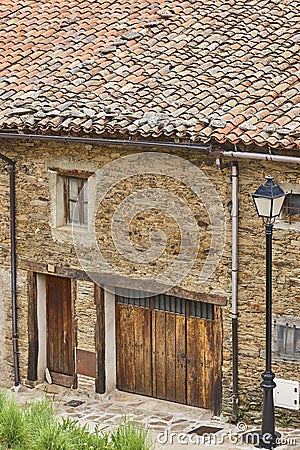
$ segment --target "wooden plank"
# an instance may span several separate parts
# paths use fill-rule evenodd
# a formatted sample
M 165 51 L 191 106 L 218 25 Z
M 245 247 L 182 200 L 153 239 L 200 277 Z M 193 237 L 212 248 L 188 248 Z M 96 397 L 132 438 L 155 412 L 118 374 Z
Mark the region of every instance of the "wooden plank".
M 215 306 L 215 320 L 207 320 L 201 319 L 201 323 L 204 324 L 202 334 L 203 332 L 203 371 L 202 375 L 203 383 L 202 391 L 203 393 L 201 401 L 203 407 L 212 410 L 216 414 L 220 414 L 221 400 L 221 378 L 222 356 L 222 331 L 221 308 Z
M 78 269 L 71 269 L 55 265 L 55 274 L 50 274 L 47 268 L 47 264 L 42 264 L 35 261 L 20 259 L 19 264 L 19 268 L 29 271 L 48 275 L 61 277 L 68 278 L 76 280 L 85 281 L 93 281 L 86 273 L 85 271 Z
M 187 371 L 186 340 L 186 319 L 184 315 L 175 314 L 175 325 L 176 347 L 175 352 L 176 356 L 175 363 L 175 381 L 176 401 L 185 404 L 187 401 L 187 384 L 186 379 L 187 375 Z
M 60 372 L 60 364 L 58 358 L 61 356 L 62 352 L 61 344 L 62 338 L 61 334 L 63 333 L 62 329 L 61 316 L 61 312 L 59 308 L 59 303 L 55 300 L 55 296 L 53 292 L 53 288 L 52 277 L 48 276 L 46 279 L 47 320 L 47 366 L 50 371 Z M 55 349 L 57 353 L 57 358 L 55 355 Z
M 204 320 L 203 321 L 205 325 L 204 332 L 204 365 L 203 382 L 204 390 L 203 407 L 208 409 L 213 410 L 214 396 L 214 388 L 215 358 L 218 348 L 214 348 L 214 331 L 215 327 L 214 325 L 214 321 Z
M 133 363 L 135 366 L 135 393 L 146 395 L 152 395 L 152 386 L 150 373 L 151 371 L 151 353 L 150 330 L 150 310 L 145 308 L 140 308 L 136 306 L 133 309 L 133 319 L 135 330 L 134 342 L 135 354 L 135 358 Z
M 195 405 L 195 398 L 198 394 L 195 392 L 196 386 L 196 378 L 194 361 L 195 355 L 195 351 L 197 350 L 198 344 L 195 338 L 195 320 L 191 318 L 186 318 L 186 337 L 187 341 L 186 350 L 186 356 L 187 372 L 186 376 L 187 388 L 187 401 L 186 399 L 188 405 Z
M 187 320 L 187 404 L 193 406 L 204 407 L 205 400 L 204 379 L 204 354 L 205 350 L 204 346 L 205 324 L 203 319 L 189 317 Z
M 72 303 L 71 284 L 71 280 L 67 278 L 62 278 L 61 281 L 62 285 L 61 290 L 61 296 L 60 301 L 62 302 L 63 310 L 62 318 L 63 330 L 63 354 L 61 362 L 62 373 L 74 376 L 75 367 L 75 363 L 73 341 L 73 323 L 72 316 L 73 318 Z M 57 279 L 55 277 L 55 283 L 57 283 Z
M 123 342 L 121 334 L 120 324 L 121 320 L 121 316 L 123 312 L 121 305 L 116 302 L 115 309 L 115 318 L 116 328 L 115 332 L 116 334 L 115 338 L 116 342 L 116 382 L 117 386 L 121 391 L 122 389 L 121 381 L 123 378 L 122 372 L 123 370 L 123 359 L 124 355 L 123 346 Z
M 134 373 L 135 377 L 135 387 L 134 392 L 139 394 L 143 394 L 144 386 L 143 350 L 143 331 L 144 319 L 142 310 L 136 306 L 132 308 L 132 319 L 134 330 L 133 334 L 134 334 L 133 338 L 134 352 L 134 359 L 132 363 L 135 367 Z
M 187 398 L 187 402 L 189 405 L 201 407 L 212 410 L 215 413 L 220 412 L 220 402 L 221 364 L 222 344 L 220 332 L 221 328 L 221 324 L 220 320 L 210 320 L 195 318 L 188 318 L 187 325 L 188 334 L 187 338 L 188 346 L 187 354 L 188 360 L 187 386 L 188 391 Z
M 166 335 L 165 352 L 166 378 L 165 399 L 171 401 L 177 401 L 176 392 L 176 338 L 175 313 L 165 313 L 165 325 Z
M 50 375 L 52 379 L 53 384 L 58 384 L 56 385 L 64 386 L 69 388 L 73 387 L 74 376 L 73 378 L 73 376 L 55 372 L 54 371 L 50 371 Z
M 135 392 L 135 346 L 134 335 L 135 331 L 134 314 L 134 306 L 130 305 L 124 305 L 125 315 L 126 319 L 125 320 L 123 337 L 125 342 L 125 350 L 124 354 L 126 377 L 126 390 L 130 392 Z
M 151 358 L 152 374 L 151 372 L 152 378 L 152 395 L 153 397 L 157 397 L 157 387 L 156 366 L 156 332 L 155 334 L 156 326 L 156 312 L 155 310 L 151 310 L 151 325 L 152 323 L 151 330 L 151 347 L 152 345 L 151 352 Z
M 57 168 L 52 168 L 48 170 L 54 171 L 58 173 L 58 175 L 69 177 L 74 176 L 72 177 L 81 178 L 88 178 L 93 175 L 94 172 L 82 170 L 65 169 Z
M 135 392 L 135 365 L 134 363 L 135 359 L 134 336 L 133 305 L 116 304 L 117 317 L 116 330 L 117 352 L 117 387 L 121 390 L 131 392 Z
M 166 294 L 177 297 L 189 300 L 192 300 L 200 302 L 204 302 L 219 305 L 225 306 L 227 303 L 227 298 L 224 296 L 193 291 L 186 290 L 178 286 L 176 286 L 166 292 Z
M 166 291 L 169 295 L 191 300 L 200 301 L 223 306 L 227 304 L 227 299 L 225 296 L 203 293 L 195 291 L 189 291 L 177 286 L 167 291 L 168 287 L 160 283 L 158 285 L 155 281 L 150 292 L 155 292 L 156 287 L 158 293 Z M 103 273 L 101 273 L 101 283 L 122 288 L 134 289 L 138 291 L 142 290 L 149 291 L 149 282 L 144 287 L 141 280 L 131 278 L 127 280 L 125 277 Z M 63 267 L 57 265 L 55 268 L 56 271 L 54 275 L 85 281 L 94 281 L 82 270 Z M 19 267 L 22 269 L 45 274 L 49 274 L 46 264 L 41 264 L 36 261 L 20 258 Z M 99 272 L 91 275 L 94 279 L 99 279 Z
M 153 381 L 152 370 L 152 344 L 151 340 L 152 332 L 151 334 L 152 326 L 152 318 L 151 320 L 152 314 L 150 308 L 144 308 L 144 319 L 143 338 L 145 344 L 143 348 L 143 354 L 144 376 L 144 395 L 152 396 L 153 392 L 153 384 L 152 379 Z
M 153 378 L 155 378 L 155 385 L 156 391 L 152 395 L 158 398 L 165 399 L 166 395 L 166 340 L 165 317 L 165 313 L 162 311 L 153 310 L 153 314 L 155 318 L 155 328 L 152 329 L 153 342 L 155 342 L 155 349 L 153 346 L 153 350 L 152 354 L 155 362 L 154 367 L 153 374 Z
M 214 337 L 213 346 L 217 350 L 214 355 L 214 384 L 213 405 L 213 410 L 215 415 L 219 415 L 221 411 L 222 387 L 222 360 L 223 356 L 222 351 L 223 348 L 222 311 L 221 307 L 217 306 L 214 306 L 215 321 L 214 322 Z
M 75 372 L 75 350 L 78 344 L 77 335 L 77 320 L 76 322 L 76 326 L 74 326 L 75 324 L 74 316 L 75 312 L 75 307 L 77 296 L 77 281 L 74 279 L 70 279 L 71 287 L 70 285 L 71 291 L 71 325 L 72 333 L 71 331 L 72 341 L 72 350 L 73 372 L 73 388 L 78 388 L 78 383 L 77 376 Z
M 28 272 L 27 280 L 28 292 L 28 341 L 29 345 L 28 354 L 28 366 L 27 379 L 31 381 L 37 380 L 38 349 L 38 330 L 37 307 L 37 293 L 36 274 L 33 272 Z
M 95 284 L 94 291 L 95 300 L 96 306 L 96 319 L 95 340 L 95 344 L 97 363 L 97 370 L 95 384 L 95 388 L 96 392 L 101 394 L 105 392 L 106 388 L 105 369 L 105 318 L 104 295 L 104 290 L 99 285 Z

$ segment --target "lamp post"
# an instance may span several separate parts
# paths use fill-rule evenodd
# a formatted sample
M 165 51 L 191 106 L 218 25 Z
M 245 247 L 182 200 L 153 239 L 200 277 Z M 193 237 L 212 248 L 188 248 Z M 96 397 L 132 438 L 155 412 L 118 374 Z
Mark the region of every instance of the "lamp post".
M 258 448 L 264 448 L 271 449 L 275 447 L 277 437 L 275 433 L 274 414 L 273 390 L 276 385 L 274 381 L 275 376 L 271 369 L 272 353 L 272 239 L 273 225 L 276 219 L 280 214 L 286 194 L 278 185 L 273 182 L 273 176 L 267 176 L 265 184 L 261 185 L 252 195 L 259 217 L 263 218 L 265 223 L 266 241 L 266 350 L 265 371 L 262 375 L 263 380 L 261 385 L 263 392 L 262 428 L 259 437 Z

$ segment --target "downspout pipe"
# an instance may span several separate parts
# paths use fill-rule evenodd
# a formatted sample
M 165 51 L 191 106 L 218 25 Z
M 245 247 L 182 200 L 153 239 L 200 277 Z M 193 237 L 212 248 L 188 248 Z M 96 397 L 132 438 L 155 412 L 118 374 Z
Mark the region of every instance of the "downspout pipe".
M 10 229 L 11 251 L 11 293 L 12 315 L 12 336 L 13 350 L 14 372 L 14 376 L 15 386 L 20 385 L 19 370 L 18 343 L 17 330 L 17 316 L 16 281 L 16 244 L 15 221 L 15 162 L 11 159 L 2 154 L 0 154 L 1 159 L 8 164 L 9 175 L 10 181 Z
M 219 170 L 230 167 L 232 172 L 231 176 L 232 180 L 232 203 L 231 208 L 232 230 L 232 265 L 231 269 L 232 285 L 232 309 L 231 313 L 232 317 L 232 414 L 231 423 L 236 424 L 238 420 L 238 340 L 238 216 L 239 212 L 238 199 L 238 163 L 234 161 L 227 163 L 222 163 L 220 159 L 217 159 L 216 163 Z
M 278 155 L 259 153 L 251 152 L 229 151 L 225 151 L 220 150 L 216 151 L 212 151 L 209 155 L 215 156 L 217 160 L 217 165 L 220 164 L 220 158 L 227 157 L 237 159 L 245 159 L 260 160 L 276 162 L 281 162 L 299 164 L 300 162 L 300 157 L 287 156 L 283 155 Z
M 238 163 L 232 164 L 232 210 L 231 214 L 232 220 L 232 370 L 233 374 L 232 397 L 232 423 L 236 424 L 238 420 L 238 207 Z

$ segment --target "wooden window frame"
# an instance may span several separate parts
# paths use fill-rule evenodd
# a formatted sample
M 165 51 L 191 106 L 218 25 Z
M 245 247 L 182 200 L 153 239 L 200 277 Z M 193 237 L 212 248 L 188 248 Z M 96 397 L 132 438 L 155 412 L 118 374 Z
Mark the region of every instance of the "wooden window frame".
M 300 329 L 299 325 L 289 321 L 284 322 L 286 323 L 274 323 L 274 352 L 280 359 L 285 360 L 296 361 L 300 362 L 300 349 L 299 351 L 300 343 Z
M 65 225 L 70 225 L 78 227 L 82 227 L 86 228 L 88 225 L 88 210 L 85 217 L 84 210 L 86 204 L 88 209 L 88 198 L 84 199 L 80 194 L 81 191 L 86 184 L 88 178 L 81 175 L 75 175 L 63 175 L 64 189 L 64 219 Z M 70 202 L 77 203 L 79 211 L 78 212 L 78 222 L 73 222 L 71 215 L 71 209 Z M 77 198 L 71 198 L 70 193 L 70 183 L 71 179 L 77 180 Z
M 284 203 L 283 208 L 282 218 L 288 220 L 289 223 L 292 223 L 292 221 L 300 222 L 300 207 L 298 208 L 299 207 L 296 208 L 292 206 L 293 197 L 298 197 L 298 200 L 300 200 L 300 193 L 291 191 L 287 193 Z

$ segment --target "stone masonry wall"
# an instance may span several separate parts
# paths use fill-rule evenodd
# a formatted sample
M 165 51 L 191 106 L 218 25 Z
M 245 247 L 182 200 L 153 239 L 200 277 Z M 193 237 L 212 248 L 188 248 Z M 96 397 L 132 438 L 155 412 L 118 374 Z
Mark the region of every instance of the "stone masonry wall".
M 11 326 L 11 295 L 10 282 L 11 284 L 10 272 L 9 270 L 1 269 L 0 272 L 0 283 L 1 289 L 0 308 L 1 312 L 0 323 L 0 336 L 1 348 L 0 352 L 1 366 L 1 377 L 0 382 L 3 383 L 4 381 L 11 386 L 14 384 L 13 371 L 11 356 L 12 351 Z
M 77 348 L 83 350 L 96 353 L 95 344 L 96 309 L 94 298 L 94 283 L 83 281 L 76 281 L 77 292 L 75 306 L 75 319 L 77 323 L 76 330 L 77 328 Z M 81 374 L 77 374 L 77 383 L 79 389 L 93 392 L 95 388 L 95 379 Z
M 260 387 L 261 375 L 265 368 L 265 361 L 261 356 L 265 348 L 265 228 L 261 219 L 257 216 L 250 193 L 254 192 L 268 174 L 273 175 L 276 182 L 281 183 L 293 183 L 296 187 L 300 185 L 299 167 L 292 165 L 266 162 L 262 161 L 239 162 L 239 192 L 240 202 L 239 209 L 240 213 L 239 228 L 239 376 L 241 409 L 248 411 L 247 415 L 253 418 L 261 417 L 261 408 L 257 403 L 262 397 L 262 391 Z M 284 316 L 288 315 L 300 318 L 300 281 L 299 277 L 300 269 L 299 257 L 300 231 L 288 229 L 277 220 L 273 232 L 273 263 L 272 267 L 273 289 L 273 314 Z M 277 378 L 299 381 L 300 377 L 300 362 L 278 361 L 273 361 L 273 371 Z M 299 422 L 299 414 L 286 409 L 276 408 L 276 415 L 283 418 L 290 417 Z
M 10 235 L 9 196 L 9 175 L 3 164 L 0 170 L 0 202 L 1 206 L 0 221 L 1 237 L 0 242 L 1 262 L 0 281 L 1 291 L 0 300 L 1 305 L 0 332 L 0 362 L 1 366 L 0 377 L 0 382 L 12 386 L 14 382 L 12 351 L 11 301 L 11 285 L 10 250 Z
M 98 243 L 107 261 L 116 266 L 124 276 L 134 272 L 134 277 L 143 279 L 144 271 L 152 270 L 155 275 L 177 257 L 180 229 L 170 214 L 147 208 L 147 197 L 144 203 L 145 208 L 132 218 L 129 229 L 132 241 L 139 250 L 149 249 L 149 236 L 154 222 L 168 237 L 166 249 L 161 260 L 151 266 L 130 261 L 117 252 L 110 231 L 113 212 L 119 204 L 144 186 L 159 187 L 183 199 L 183 203 L 189 205 L 197 221 L 200 240 L 197 260 L 185 278 L 180 283 L 182 288 L 199 292 L 199 300 L 202 294 L 215 294 L 225 296 L 228 300 L 227 306 L 223 307 L 223 412 L 231 414 L 231 307 L 230 303 L 231 283 L 231 225 L 230 214 L 231 188 L 231 169 L 217 171 L 214 160 L 192 151 L 182 150 L 170 154 L 186 159 L 202 170 L 215 186 L 217 193 L 223 204 L 226 222 L 225 245 L 221 260 L 210 278 L 203 283 L 199 283 L 199 274 L 210 249 L 212 225 L 202 200 L 184 185 L 181 180 L 148 175 L 121 181 L 112 188 L 99 207 L 97 214 Z M 52 221 L 56 211 L 53 202 L 53 169 L 95 171 L 123 156 L 141 151 L 130 151 L 124 148 L 104 148 L 71 144 L 14 142 L 5 146 L 5 154 L 16 161 L 17 248 L 19 273 L 25 261 L 37 261 L 41 264 L 46 264 L 73 269 L 81 269 L 69 229 L 55 229 Z M 246 405 L 252 417 L 256 417 L 257 401 L 262 398 L 259 385 L 264 367 L 264 359 L 260 356 L 265 347 L 264 319 L 265 251 L 264 226 L 256 214 L 251 195 L 264 180 L 264 176 L 271 173 L 278 182 L 299 183 L 299 170 L 296 166 L 262 162 L 240 161 L 239 166 L 239 198 L 240 202 L 239 235 L 239 378 L 241 407 Z M 273 244 L 273 284 L 274 314 L 300 316 L 299 259 L 300 236 L 298 231 L 275 228 Z M 81 285 L 82 289 L 75 306 L 78 319 L 78 345 L 93 349 L 94 341 L 92 335 L 95 312 L 91 294 L 83 295 L 87 285 Z M 24 288 L 18 299 L 19 336 L 22 350 L 21 365 L 22 378 L 26 377 L 27 354 L 26 350 L 27 337 L 26 325 L 27 301 Z M 9 273 L 9 223 L 5 220 L 0 222 L 1 242 L 0 258 L 3 270 Z M 288 379 L 299 379 L 300 363 L 274 362 L 274 371 L 277 377 Z M 0 206 L 1 214 L 8 216 L 8 177 L 3 167 L 0 176 L 2 202 Z M 10 343 L 6 341 L 0 360 L 11 367 L 12 361 Z M 87 314 L 86 301 L 89 306 L 90 324 L 86 325 L 85 318 Z M 4 289 L 4 282 L 1 282 L 1 293 Z M 5 303 L 9 296 L 5 293 Z

